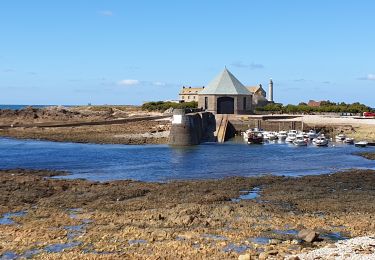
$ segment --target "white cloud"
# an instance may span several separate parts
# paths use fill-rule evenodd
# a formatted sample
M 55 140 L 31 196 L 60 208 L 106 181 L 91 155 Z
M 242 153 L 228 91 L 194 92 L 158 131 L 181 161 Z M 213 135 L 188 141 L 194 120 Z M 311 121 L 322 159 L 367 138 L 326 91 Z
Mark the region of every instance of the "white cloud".
M 156 86 L 164 86 L 167 84 L 164 82 L 160 82 L 156 81 L 156 82 L 151 83 Z
M 371 81 L 375 80 L 375 74 L 368 74 L 367 76 L 358 78 L 360 80 L 371 80 Z
M 123 79 L 125 80 L 121 80 L 117 82 L 118 85 L 127 86 L 132 86 L 139 85 L 140 83 L 140 81 L 135 79 Z
M 109 10 L 102 10 L 104 11 L 100 11 L 99 14 L 103 16 L 113 16 L 113 12 Z
M 258 64 L 253 62 L 250 64 L 246 64 L 241 61 L 236 61 L 231 64 L 231 65 L 238 68 L 247 68 L 252 70 L 257 69 L 263 69 L 264 67 L 264 65 L 262 64 Z

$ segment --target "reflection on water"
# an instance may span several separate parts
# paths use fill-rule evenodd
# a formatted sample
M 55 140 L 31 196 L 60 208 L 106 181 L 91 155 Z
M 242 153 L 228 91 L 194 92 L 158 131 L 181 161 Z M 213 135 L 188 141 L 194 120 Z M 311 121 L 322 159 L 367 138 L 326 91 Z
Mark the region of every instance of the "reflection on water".
M 104 181 L 116 179 L 131 179 L 147 181 L 166 181 L 176 179 L 194 179 L 221 178 L 231 176 L 253 176 L 265 174 L 271 174 L 295 176 L 324 173 L 351 168 L 375 168 L 375 162 L 351 154 L 364 149 L 345 144 L 322 148 L 312 146 L 304 147 L 297 147 L 286 144 L 247 145 L 239 141 L 228 142 L 224 144 L 210 143 L 192 147 L 177 148 L 164 145 L 136 145 L 132 146 L 126 145 L 105 145 L 49 142 L 43 141 L 19 140 L 0 138 L 0 169 L 23 168 L 67 170 L 73 174 L 63 178 L 84 178 L 92 180 Z M 368 151 L 375 151 L 374 147 L 364 148 Z

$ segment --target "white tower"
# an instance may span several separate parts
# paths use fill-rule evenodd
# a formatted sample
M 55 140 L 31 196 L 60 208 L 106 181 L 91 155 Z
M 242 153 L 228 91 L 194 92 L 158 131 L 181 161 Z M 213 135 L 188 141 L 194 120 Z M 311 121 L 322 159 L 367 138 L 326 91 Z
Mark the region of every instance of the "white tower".
M 273 82 L 271 77 L 269 84 L 268 99 L 268 101 L 273 102 Z

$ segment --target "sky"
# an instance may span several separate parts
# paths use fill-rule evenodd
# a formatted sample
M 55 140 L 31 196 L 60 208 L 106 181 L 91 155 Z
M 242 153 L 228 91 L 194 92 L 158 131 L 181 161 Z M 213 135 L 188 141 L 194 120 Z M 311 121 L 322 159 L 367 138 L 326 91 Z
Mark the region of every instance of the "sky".
M 177 99 L 181 86 L 205 86 L 226 67 L 245 85 L 261 84 L 266 87 L 271 77 L 274 83 L 274 98 L 276 102 L 295 104 L 312 99 L 340 102 L 360 102 L 375 107 L 375 0 L 320 0 L 308 1 L 286 0 L 157 0 L 66 0 L 62 1 L 40 0 L 0 0 L 0 104 L 53 104 L 57 105 L 112 104 L 140 104 L 146 101 Z

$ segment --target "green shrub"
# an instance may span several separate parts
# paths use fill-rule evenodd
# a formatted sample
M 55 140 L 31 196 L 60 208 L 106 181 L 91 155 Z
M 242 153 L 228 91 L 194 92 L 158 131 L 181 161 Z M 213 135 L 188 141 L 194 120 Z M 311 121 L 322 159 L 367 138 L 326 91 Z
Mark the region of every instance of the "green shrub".
M 295 105 L 289 104 L 285 106 L 281 104 L 275 103 L 268 104 L 263 107 L 256 108 L 257 111 L 279 112 L 286 113 L 327 113 L 331 112 L 340 113 L 362 113 L 368 111 L 374 111 L 373 109 L 365 105 L 358 102 L 350 104 L 347 104 L 343 102 L 339 103 L 336 103 L 328 101 L 322 101 L 320 106 L 316 107 L 311 107 L 304 103 L 300 103 L 299 105 Z
M 194 101 L 190 102 L 177 103 L 171 102 L 158 101 L 156 102 L 148 102 L 143 104 L 142 106 L 142 110 L 153 111 L 158 111 L 163 112 L 170 108 L 177 109 L 193 108 L 197 108 L 198 107 L 198 103 Z

